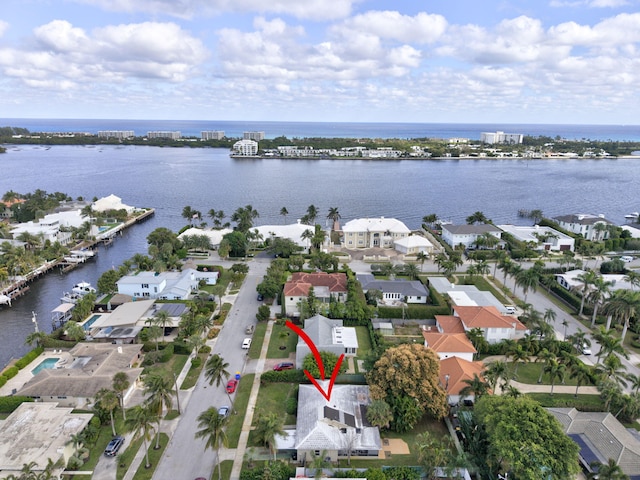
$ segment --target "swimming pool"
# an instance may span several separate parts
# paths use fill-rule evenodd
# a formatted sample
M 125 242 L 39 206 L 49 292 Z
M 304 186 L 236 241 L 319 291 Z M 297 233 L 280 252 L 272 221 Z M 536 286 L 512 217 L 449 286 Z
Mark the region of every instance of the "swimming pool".
M 100 314 L 96 314 L 94 315 L 82 325 L 85 331 L 89 331 L 91 327 L 96 320 L 100 318 L 101 315 Z
M 52 369 L 59 360 L 59 358 L 55 357 L 50 357 L 52 358 L 47 358 L 43 360 L 40 364 L 33 369 L 32 368 L 31 372 L 34 376 L 38 374 L 41 370 L 46 369 Z

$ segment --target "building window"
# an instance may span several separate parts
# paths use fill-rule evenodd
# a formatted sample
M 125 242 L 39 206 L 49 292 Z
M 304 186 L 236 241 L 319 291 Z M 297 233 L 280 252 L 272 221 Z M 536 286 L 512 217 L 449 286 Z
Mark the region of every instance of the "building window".
M 141 288 L 145 289 L 144 288 L 148 289 L 149 288 L 149 284 L 143 284 L 142 283 Z

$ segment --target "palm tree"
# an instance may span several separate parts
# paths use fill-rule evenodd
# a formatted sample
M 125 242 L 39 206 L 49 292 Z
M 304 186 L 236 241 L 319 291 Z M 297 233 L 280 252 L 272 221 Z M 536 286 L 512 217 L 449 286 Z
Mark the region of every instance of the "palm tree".
M 475 372 L 472 379 L 464 379 L 463 382 L 467 385 L 461 389 L 459 393 L 460 398 L 473 395 L 475 398 L 479 398 L 483 395 L 489 392 L 489 384 L 480 377 Z
M 604 329 L 602 326 L 593 333 L 593 338 L 600 344 L 600 350 L 596 356 L 599 364 L 601 357 L 610 355 L 612 353 L 616 353 L 626 358 L 629 358 L 620 338 L 618 338 L 610 331 Z
M 504 386 L 508 385 L 509 381 L 508 376 L 508 371 L 507 362 L 500 360 L 490 363 L 486 368 L 483 374 L 484 378 L 490 383 L 491 388 L 495 393 L 499 380 L 502 379 L 505 381 Z
M 622 290 L 615 293 L 621 292 L 610 299 L 608 303 L 610 311 L 615 316 L 623 320 L 623 329 L 621 335 L 621 342 L 624 342 L 629 325 L 630 319 L 637 316 L 640 311 L 640 291 Z
M 151 439 L 154 431 L 154 424 L 159 423 L 159 419 L 156 414 L 155 411 L 147 406 L 136 405 L 128 412 L 130 412 L 129 416 L 125 422 L 125 428 L 130 432 L 134 432 L 134 440 L 142 437 L 145 455 L 145 467 L 150 468 L 151 466 L 148 454 L 148 443 Z
M 201 413 L 197 418 L 199 430 L 195 432 L 195 438 L 202 438 L 206 439 L 205 449 L 210 448 L 215 449 L 218 466 L 218 478 L 222 478 L 221 473 L 221 463 L 219 455 L 219 449 L 221 445 L 226 446 L 228 442 L 226 434 L 224 430 L 228 422 L 228 416 L 219 415 L 216 407 L 210 407 Z
M 124 392 L 129 388 L 130 384 L 129 378 L 125 372 L 117 372 L 112 378 L 112 386 L 113 390 L 117 393 L 122 410 L 123 414 L 123 418 L 126 422 L 126 412 L 124 404 Z
M 609 458 L 607 463 L 604 464 L 598 461 L 595 461 L 590 464 L 592 471 L 588 475 L 588 479 L 609 480 L 629 480 L 629 476 L 626 475 L 622 469 L 613 458 Z
M 556 379 L 563 379 L 566 368 L 564 364 L 560 363 L 557 358 L 555 358 L 550 360 L 548 364 L 544 367 L 543 371 L 549 374 L 551 385 L 550 395 L 553 395 L 553 391 Z
M 576 381 L 576 390 L 574 395 L 577 399 L 579 388 L 582 384 L 589 382 L 591 379 L 591 373 L 589 368 L 584 364 L 580 362 L 576 362 L 570 366 L 570 377 Z
M 275 411 L 267 414 L 261 414 L 258 418 L 256 427 L 254 431 L 258 441 L 262 443 L 267 447 L 273 455 L 275 461 L 277 452 L 276 445 L 276 436 L 286 434 L 283 427 L 283 420 Z
M 432 229 L 438 220 L 438 215 L 434 213 L 422 217 L 422 223 L 429 224 Z
M 544 364 L 540 371 L 539 377 L 537 381 L 538 384 L 542 383 L 542 377 L 545 372 L 545 368 L 549 363 L 557 358 L 555 354 L 546 349 L 542 349 L 538 354 L 535 361 L 537 363 L 542 363 Z
M 216 387 L 219 387 L 225 383 L 231 375 L 227 369 L 229 366 L 220 355 L 214 353 L 208 360 L 205 365 L 204 370 L 205 380 L 206 378 L 211 386 L 215 383 Z M 230 395 L 227 393 L 231 405 L 233 405 Z
M 25 344 L 31 346 L 35 343 L 37 347 L 40 347 L 48 336 L 45 332 L 39 330 L 30 333 L 25 340 Z
M 332 231 L 336 231 L 340 230 L 339 220 L 342 218 L 338 210 L 338 207 L 331 207 L 327 216 L 327 219 L 329 219 L 333 222 L 332 225 Z
M 282 207 L 280 210 L 280 215 L 284 217 L 284 222 L 286 225 L 286 217 L 288 214 L 289 213 L 286 207 Z
M 96 393 L 95 397 L 96 403 L 98 403 L 101 408 L 109 412 L 110 416 L 111 423 L 113 436 L 117 435 L 115 427 L 114 419 L 113 414 L 113 410 L 118 407 L 120 402 L 118 397 L 115 391 L 103 388 Z
M 512 352 L 512 356 L 514 365 L 514 370 L 513 374 L 514 378 L 517 378 L 517 372 L 519 363 L 528 363 L 530 359 L 530 353 L 524 349 L 523 349 L 521 345 L 517 345 L 517 348 Z
M 591 270 L 588 270 L 576 276 L 575 280 L 583 286 L 580 288 L 575 288 L 580 292 L 581 296 L 581 300 L 580 309 L 577 315 L 581 316 L 583 312 L 584 305 L 587 298 L 588 293 L 591 286 L 594 283 L 597 276 L 595 272 Z
M 595 372 L 603 378 L 615 381 L 615 382 L 623 387 L 627 387 L 628 375 L 625 368 L 622 364 L 622 362 L 618 356 L 614 354 L 610 354 L 605 359 L 603 363 L 596 365 Z
M 161 417 L 165 406 L 168 410 L 172 408 L 174 391 L 172 380 L 159 374 L 154 373 L 150 373 L 143 376 L 144 384 L 145 404 L 155 411 L 158 418 L 158 430 L 156 434 L 156 444 L 155 449 L 159 449 L 159 430 Z
M 526 270 L 522 270 L 516 274 L 515 279 L 516 285 L 521 287 L 524 293 L 524 301 L 526 304 L 529 290 L 536 292 L 540 277 L 539 270 L 534 267 Z
M 477 211 L 473 213 L 473 214 L 466 218 L 466 223 L 472 225 L 470 224 L 481 223 L 490 223 L 490 220 L 487 219 L 483 212 L 479 211 Z
M 307 208 L 307 212 L 305 216 L 307 220 L 309 225 L 314 225 L 317 217 L 318 211 L 316 207 L 312 204 Z
M 421 273 L 423 270 L 424 264 L 427 259 L 428 261 L 429 255 L 424 252 L 421 251 L 416 254 L 416 260 L 420 262 L 421 264 Z
M 245 233 L 249 231 L 253 226 L 253 221 L 259 217 L 259 213 L 250 205 L 246 205 L 245 207 L 240 207 L 235 211 L 231 217 L 232 221 L 236 222 L 238 230 Z
M 636 271 L 630 270 L 628 270 L 625 275 L 624 280 L 625 281 L 631 284 L 632 288 L 634 291 L 636 287 L 640 286 L 640 273 Z
M 588 301 L 593 304 L 593 312 L 591 322 L 591 329 L 595 326 L 596 319 L 599 306 L 610 294 L 610 289 L 615 283 L 611 281 L 606 281 L 601 275 L 597 276 L 592 285 L 592 289 L 588 295 Z
M 314 235 L 313 231 L 311 229 L 308 229 L 304 230 L 300 237 L 301 237 L 302 240 L 307 240 L 310 244 Z
M 544 313 L 544 321 L 548 323 L 555 322 L 557 315 L 556 311 L 552 308 L 547 308 Z
M 194 210 L 189 206 L 184 206 L 182 212 L 182 217 L 184 218 L 191 224 L 193 218 L 194 212 Z

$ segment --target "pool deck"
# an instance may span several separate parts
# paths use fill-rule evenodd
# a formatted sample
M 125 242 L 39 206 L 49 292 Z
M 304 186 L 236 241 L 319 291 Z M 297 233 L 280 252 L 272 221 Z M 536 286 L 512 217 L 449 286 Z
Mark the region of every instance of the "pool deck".
M 59 349 L 49 349 L 36 358 L 28 365 L 19 371 L 17 375 L 8 381 L 4 386 L 0 387 L 0 396 L 7 396 L 13 394 L 14 390 L 18 391 L 29 381 L 35 376 L 30 372 L 40 364 L 40 363 L 48 358 L 60 358 L 59 362 L 69 363 L 71 359 L 71 355 L 67 350 Z

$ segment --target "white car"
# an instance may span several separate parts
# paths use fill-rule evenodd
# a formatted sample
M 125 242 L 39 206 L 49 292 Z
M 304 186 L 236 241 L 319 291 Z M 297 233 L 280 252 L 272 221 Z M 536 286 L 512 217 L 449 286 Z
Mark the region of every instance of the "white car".
M 251 345 L 252 339 L 250 338 L 245 338 L 243 341 L 242 345 L 242 349 L 249 349 Z
M 591 355 L 592 353 L 592 352 L 589 345 L 585 343 L 582 347 L 582 354 L 585 355 Z

